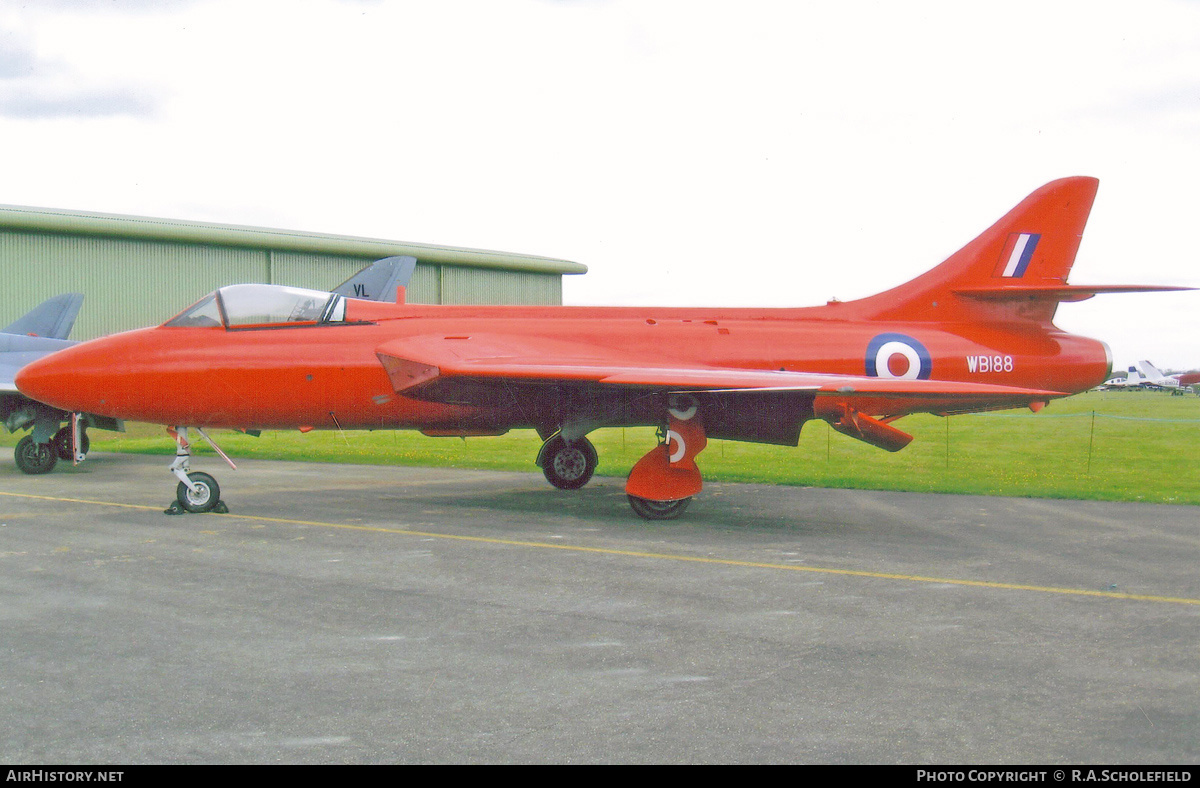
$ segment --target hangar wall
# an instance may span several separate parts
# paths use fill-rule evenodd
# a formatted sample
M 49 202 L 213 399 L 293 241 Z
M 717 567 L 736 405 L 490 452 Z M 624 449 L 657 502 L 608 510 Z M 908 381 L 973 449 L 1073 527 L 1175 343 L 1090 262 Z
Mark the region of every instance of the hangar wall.
M 406 296 L 411 303 L 508 304 L 561 304 L 561 275 L 586 272 L 585 265 L 551 258 L 345 236 L 14 206 L 0 206 L 0 271 L 4 276 L 0 295 L 0 327 L 9 323 L 47 298 L 65 292 L 82 292 L 86 298 L 71 338 L 81 340 L 142 326 L 159 324 L 217 287 L 230 283 L 258 282 L 331 289 L 377 258 L 405 253 L 419 260 Z

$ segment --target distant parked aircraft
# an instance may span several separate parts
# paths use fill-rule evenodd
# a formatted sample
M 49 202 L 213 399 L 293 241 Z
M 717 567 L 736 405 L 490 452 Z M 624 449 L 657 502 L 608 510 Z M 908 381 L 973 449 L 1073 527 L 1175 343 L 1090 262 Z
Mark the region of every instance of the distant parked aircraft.
M 1100 386 L 1101 390 L 1113 389 L 1122 390 L 1130 390 L 1143 388 L 1143 381 L 1136 367 L 1130 366 L 1127 370 L 1126 377 L 1114 377 L 1107 380 Z
M 1200 381 L 1200 373 L 1181 373 L 1169 375 L 1162 372 L 1147 360 L 1138 361 L 1138 367 L 1141 371 L 1147 384 L 1151 386 L 1172 390 L 1172 394 L 1182 394 L 1186 388 Z
M 31 433 L 20 440 L 15 449 L 16 464 L 24 473 L 37 474 L 49 472 L 60 458 L 82 460 L 89 448 L 86 426 L 122 431 L 124 426 L 119 419 L 87 414 L 73 420 L 70 413 L 38 402 L 19 392 L 14 383 L 17 372 L 27 364 L 77 343 L 67 340 L 85 297 L 81 293 L 67 293 L 50 298 L 0 332 L 0 418 L 10 432 L 31 428 Z M 79 431 L 76 441 L 72 440 L 72 425 Z M 73 457 L 72 444 L 78 445 L 78 456 Z M 59 428 L 63 422 L 73 422 L 71 426 Z

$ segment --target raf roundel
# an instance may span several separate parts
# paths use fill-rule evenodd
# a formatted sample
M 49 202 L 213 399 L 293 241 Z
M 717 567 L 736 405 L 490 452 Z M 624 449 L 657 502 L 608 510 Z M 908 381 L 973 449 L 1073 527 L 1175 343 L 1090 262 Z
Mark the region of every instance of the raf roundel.
M 930 378 L 932 365 L 929 353 L 923 344 L 914 338 L 898 333 L 886 333 L 875 336 L 868 345 L 865 357 L 866 375 L 873 377 L 913 380 Z

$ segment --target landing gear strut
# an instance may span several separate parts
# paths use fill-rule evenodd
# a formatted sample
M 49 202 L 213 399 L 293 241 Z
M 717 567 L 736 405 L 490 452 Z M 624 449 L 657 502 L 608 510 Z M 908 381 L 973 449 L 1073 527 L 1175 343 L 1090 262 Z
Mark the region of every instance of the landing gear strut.
M 594 447 L 586 437 L 581 437 L 569 442 L 557 433 L 547 440 L 538 454 L 537 464 L 541 466 L 546 479 L 557 488 L 567 490 L 579 489 L 589 482 L 598 463 L 598 456 Z
M 189 427 L 180 427 L 176 429 L 168 428 L 168 432 L 172 434 L 177 444 L 176 459 L 168 468 L 179 480 L 176 492 L 176 498 L 165 511 L 166 514 L 201 513 L 209 512 L 228 513 L 228 507 L 220 498 L 220 489 L 215 479 L 207 473 L 190 471 L 190 456 Z M 201 428 L 194 428 L 235 471 L 237 467 L 229 458 L 207 435 Z

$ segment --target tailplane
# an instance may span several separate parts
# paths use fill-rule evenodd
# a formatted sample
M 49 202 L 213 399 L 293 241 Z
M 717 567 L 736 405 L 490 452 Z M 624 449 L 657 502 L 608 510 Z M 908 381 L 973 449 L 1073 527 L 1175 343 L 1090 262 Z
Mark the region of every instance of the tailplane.
M 1059 302 L 1084 300 L 1100 293 L 1176 290 L 1189 288 L 1129 285 L 1071 286 L 1067 282 L 1098 187 L 1098 180 L 1090 177 L 1071 177 L 1051 182 L 1035 191 L 988 229 L 934 269 L 915 279 L 878 295 L 848 303 L 867 319 L 904 321 L 973 322 L 985 321 L 1051 323 Z

